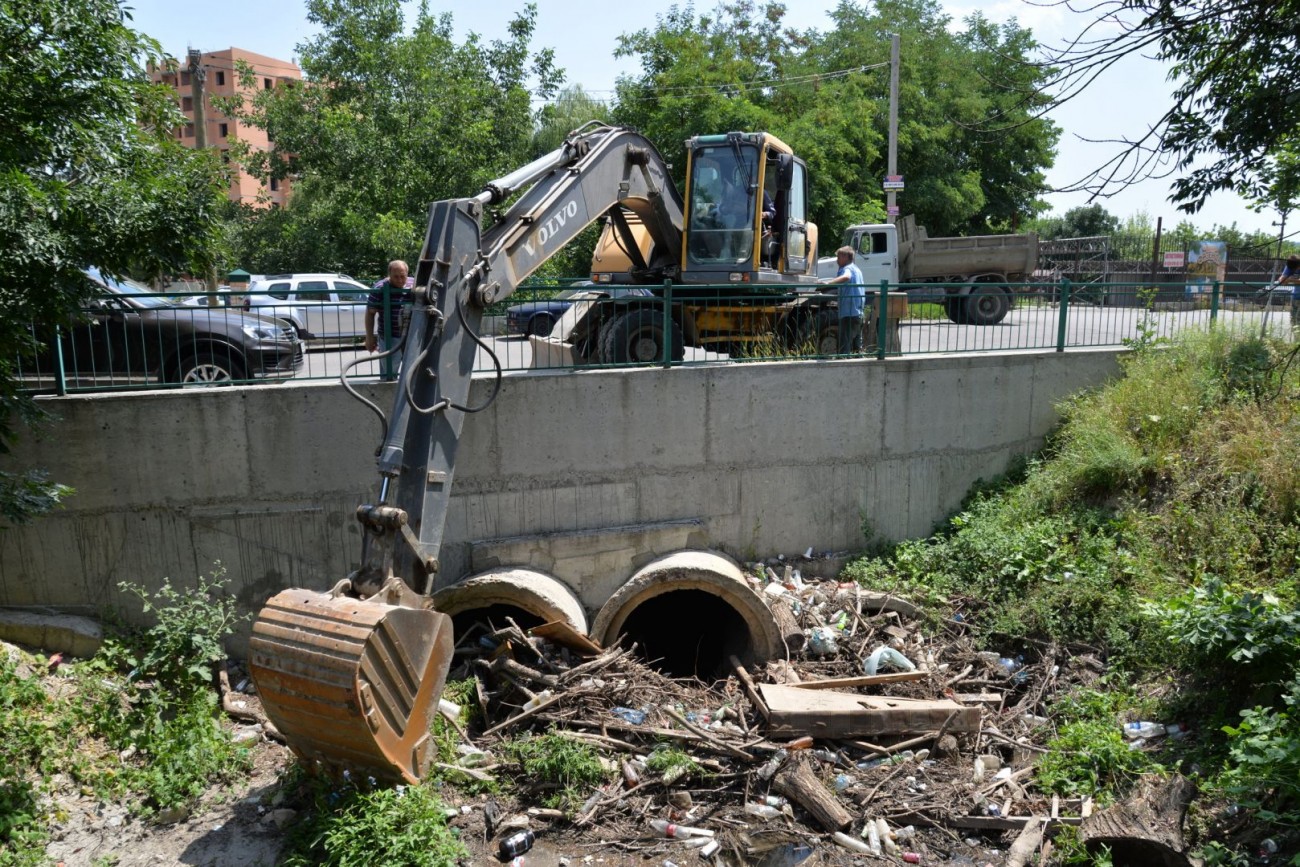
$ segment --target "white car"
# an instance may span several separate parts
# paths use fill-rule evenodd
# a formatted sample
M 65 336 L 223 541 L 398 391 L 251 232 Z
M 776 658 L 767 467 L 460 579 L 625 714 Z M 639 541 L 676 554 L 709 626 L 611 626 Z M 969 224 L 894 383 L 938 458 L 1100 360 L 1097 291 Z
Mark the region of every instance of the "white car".
M 354 341 L 364 337 L 364 313 L 369 289 L 349 276 L 341 274 L 299 274 L 270 275 L 252 282 L 245 297 L 245 309 L 278 318 L 292 325 L 303 339 L 325 341 Z

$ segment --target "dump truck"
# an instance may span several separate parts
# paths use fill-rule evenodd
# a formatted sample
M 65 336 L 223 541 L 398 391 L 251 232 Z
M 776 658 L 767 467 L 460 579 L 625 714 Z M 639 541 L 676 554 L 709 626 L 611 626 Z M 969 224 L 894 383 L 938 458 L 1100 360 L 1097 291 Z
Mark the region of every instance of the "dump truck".
M 684 201 L 674 185 L 666 163 L 651 143 L 633 130 L 593 123 L 571 133 L 560 148 L 501 178 L 475 196 L 434 202 L 415 276 L 409 322 L 399 346 L 359 362 L 400 354 L 401 364 L 389 413 L 362 399 L 382 419 L 378 499 L 356 509 L 362 537 L 359 567 L 328 590 L 289 588 L 270 598 L 255 619 L 249 645 L 249 665 L 267 715 L 309 769 L 357 772 L 383 780 L 414 782 L 423 776 L 432 755 L 429 729 L 453 656 L 453 621 L 433 606 L 432 596 L 465 577 L 443 574 L 441 554 L 464 418 L 489 406 L 504 381 L 498 363 L 496 387 L 483 404 L 470 405 L 471 376 L 478 351 L 493 351 L 479 336 L 485 309 L 508 298 L 525 279 L 587 226 L 602 218 L 621 244 L 630 279 L 673 290 L 678 301 L 742 309 L 750 299 L 768 297 L 756 306 L 798 317 L 801 304 L 786 302 L 790 283 L 814 284 L 816 228 L 805 219 L 809 173 L 787 146 L 765 132 L 699 136 L 688 141 L 688 188 Z M 653 345 L 679 352 L 683 337 L 661 309 L 620 304 L 603 309 L 598 330 L 589 335 L 609 357 L 642 357 Z M 768 197 L 776 210 L 775 226 L 762 226 Z
M 914 216 L 907 216 L 895 224 L 854 225 L 845 230 L 842 243 L 853 248 L 856 262 L 869 286 L 885 281 L 906 293 L 909 303 L 936 303 L 942 305 L 948 318 L 958 324 L 991 325 L 1001 322 L 1012 308 L 1017 294 L 1032 291 L 1031 280 L 1038 263 L 1038 236 L 1033 233 L 930 238 L 923 226 L 918 226 Z M 817 276 L 834 277 L 837 267 L 834 256 L 818 259 Z

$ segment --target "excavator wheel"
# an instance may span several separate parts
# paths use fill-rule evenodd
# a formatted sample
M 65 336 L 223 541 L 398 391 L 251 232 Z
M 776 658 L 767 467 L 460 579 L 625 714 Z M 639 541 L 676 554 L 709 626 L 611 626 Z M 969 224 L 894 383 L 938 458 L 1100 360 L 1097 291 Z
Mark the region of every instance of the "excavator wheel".
M 289 588 L 270 599 L 254 623 L 249 652 L 250 669 L 266 714 L 306 765 L 334 775 L 342 771 L 392 782 L 418 783 L 430 760 L 430 728 L 453 656 L 452 619 L 436 611 Z

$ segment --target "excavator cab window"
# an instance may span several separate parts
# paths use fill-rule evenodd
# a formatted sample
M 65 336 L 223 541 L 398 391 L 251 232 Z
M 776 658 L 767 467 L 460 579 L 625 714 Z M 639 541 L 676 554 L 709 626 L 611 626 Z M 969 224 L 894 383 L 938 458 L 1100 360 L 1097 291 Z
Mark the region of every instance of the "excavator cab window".
M 690 210 L 688 255 L 692 263 L 734 265 L 749 262 L 753 255 L 757 218 L 758 176 L 758 150 L 751 144 L 733 142 L 698 148 L 693 155 L 688 201 Z

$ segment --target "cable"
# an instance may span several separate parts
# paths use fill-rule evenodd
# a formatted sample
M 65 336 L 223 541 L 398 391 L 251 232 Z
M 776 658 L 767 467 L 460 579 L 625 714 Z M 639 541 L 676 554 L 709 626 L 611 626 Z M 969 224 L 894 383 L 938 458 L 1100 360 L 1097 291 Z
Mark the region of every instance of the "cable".
M 348 374 L 355 367 L 365 362 L 380 361 L 399 353 L 403 350 L 406 342 L 405 332 L 395 345 L 382 353 L 355 359 L 344 367 L 340 374 L 340 382 L 347 392 L 374 412 L 381 421 L 381 432 L 380 443 L 374 453 L 377 458 L 382 452 L 384 443 L 387 438 L 389 426 L 387 417 L 381 408 L 364 396 L 357 392 L 349 381 Z

